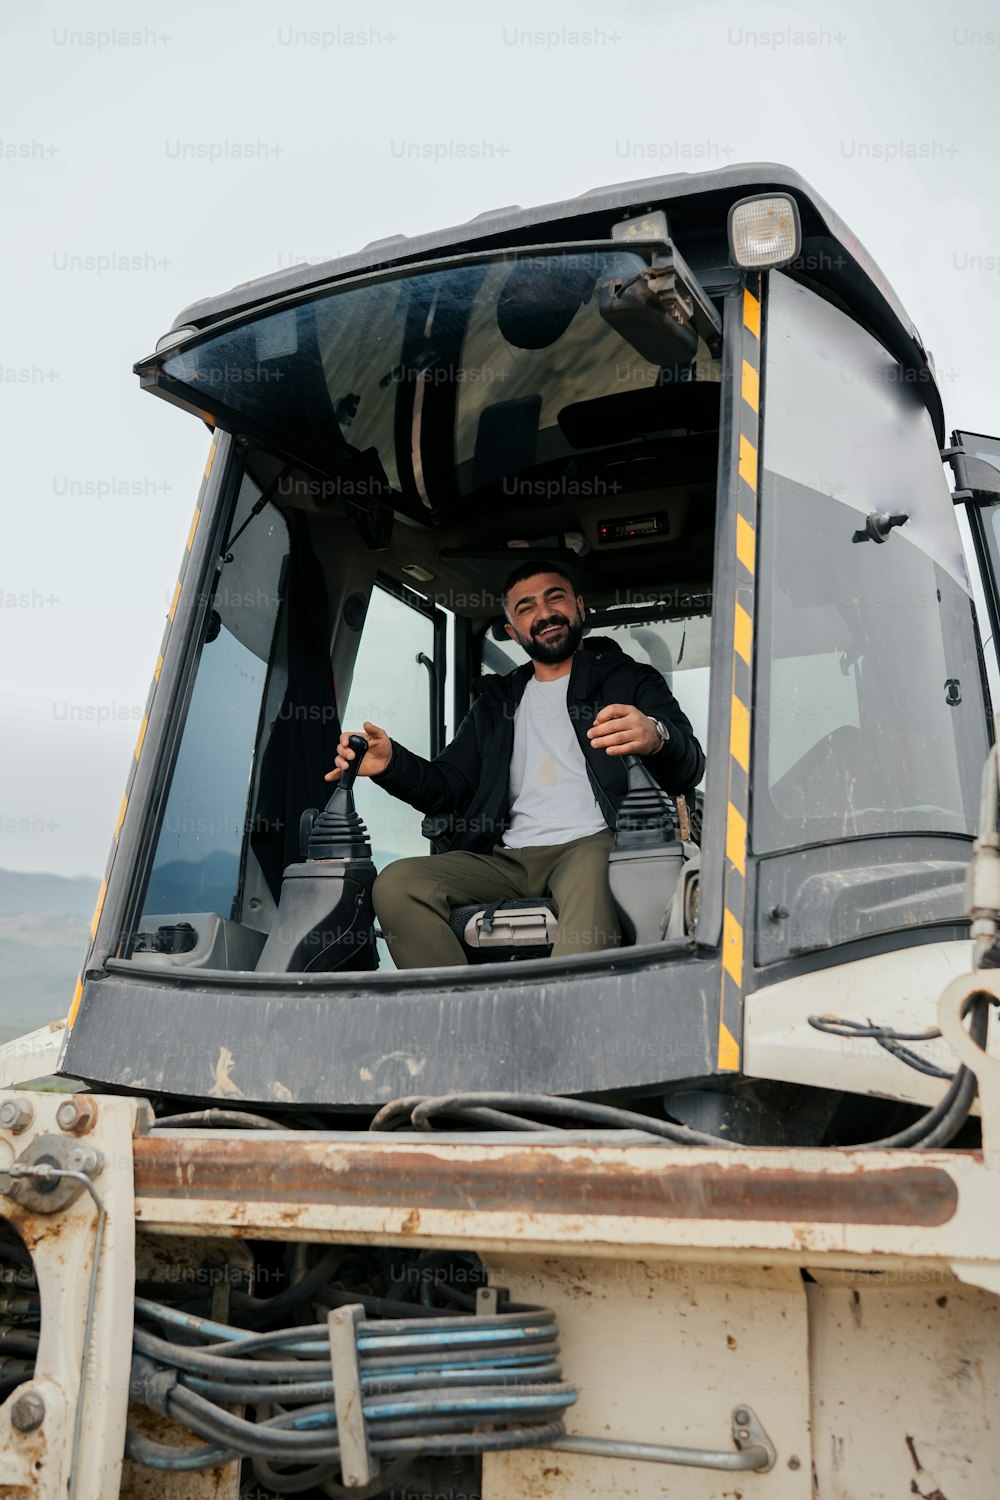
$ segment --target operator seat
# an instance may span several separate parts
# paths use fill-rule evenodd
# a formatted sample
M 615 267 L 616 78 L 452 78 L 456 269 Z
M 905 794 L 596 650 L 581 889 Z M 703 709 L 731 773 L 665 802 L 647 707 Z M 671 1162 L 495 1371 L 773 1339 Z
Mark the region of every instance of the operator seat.
M 548 897 L 472 903 L 452 908 L 449 925 L 461 944 L 469 964 L 524 960 L 550 956 L 558 928 L 558 913 L 554 900 Z M 691 800 L 689 846 L 700 845 L 704 794 L 698 791 Z M 620 814 L 611 859 L 625 852 L 620 846 L 628 841 L 630 817 Z M 630 925 L 627 911 L 623 911 L 624 927 L 623 942 L 626 946 L 637 939 L 628 931 Z M 672 829 L 670 842 L 676 838 L 676 829 Z M 669 908 L 669 900 L 665 896 L 664 907 Z
M 532 959 L 550 956 L 557 932 L 558 916 L 555 900 L 547 897 L 466 904 L 452 909 L 449 923 L 470 964 Z M 493 672 L 509 669 L 509 658 L 497 648 L 507 640 L 502 621 L 494 621 L 482 641 L 484 664 Z M 667 649 L 653 632 L 640 625 L 632 628 L 650 658 L 652 664 L 666 676 L 674 668 L 672 659 L 657 656 Z M 423 820 L 422 831 L 436 853 L 443 847 L 438 841 L 448 831 L 449 817 L 430 815 Z M 691 843 L 700 846 L 703 796 L 700 790 L 687 800 Z M 628 821 L 620 813 L 611 859 L 621 852 L 620 845 L 629 843 Z M 676 809 L 672 832 L 660 824 L 653 844 L 676 839 L 679 819 Z M 637 940 L 630 935 L 628 915 L 623 911 L 623 944 Z M 642 773 L 638 775 L 634 790 L 653 785 Z M 475 695 L 481 683 L 474 683 L 471 689 Z

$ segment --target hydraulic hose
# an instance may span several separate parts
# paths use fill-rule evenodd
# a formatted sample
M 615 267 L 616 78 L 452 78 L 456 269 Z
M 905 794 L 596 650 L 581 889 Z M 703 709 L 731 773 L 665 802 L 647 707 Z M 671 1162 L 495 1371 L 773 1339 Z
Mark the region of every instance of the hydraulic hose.
M 532 1131 L 546 1129 L 535 1120 L 513 1113 L 517 1109 L 573 1122 L 641 1132 L 672 1143 L 730 1149 L 740 1148 L 741 1143 L 613 1106 L 573 1098 L 532 1094 L 496 1094 L 485 1092 L 432 1097 L 412 1096 L 391 1101 L 375 1115 L 369 1128 L 374 1132 L 395 1130 L 407 1124 L 426 1133 L 434 1130 L 434 1120 L 442 1115 L 475 1124 Z M 850 1151 L 908 1148 L 928 1150 L 947 1145 L 956 1136 L 968 1117 L 978 1086 L 975 1074 L 963 1065 L 957 1070 L 941 1100 L 912 1125 L 888 1137 L 847 1147 Z M 985 1045 L 988 1028 L 990 995 L 971 996 L 970 1036 L 981 1046 Z M 816 1029 L 833 1030 L 831 1024 L 816 1016 L 809 1023 L 821 1022 Z M 865 1028 L 876 1040 L 885 1028 Z
M 946 1145 L 953 1139 L 967 1119 L 978 1088 L 977 1076 L 962 1064 L 938 1104 L 910 1126 L 885 1138 L 846 1148 L 850 1150 L 873 1150 L 907 1148 L 929 1150 Z M 990 996 L 974 996 L 970 998 L 970 1036 L 981 1046 L 985 1045 L 988 1029 Z
M 732 1148 L 738 1144 L 725 1138 L 700 1132 L 689 1127 L 616 1107 L 579 1099 L 551 1095 L 474 1093 L 449 1095 L 432 1098 L 423 1097 L 392 1101 L 375 1116 L 370 1127 L 371 1131 L 392 1130 L 408 1119 L 419 1130 L 431 1131 L 433 1118 L 442 1114 L 464 1119 L 470 1116 L 477 1123 L 491 1123 L 521 1130 L 540 1131 L 548 1127 L 507 1111 L 524 1110 L 576 1122 L 641 1132 L 677 1144 Z
M 333 1247 L 324 1254 L 316 1265 L 292 1286 L 270 1298 L 259 1299 L 237 1289 L 232 1292 L 232 1302 L 249 1321 L 269 1321 L 312 1297 L 318 1289 L 328 1281 L 339 1266 L 345 1252 L 339 1247 Z
M 249 1112 L 217 1108 L 204 1109 L 159 1117 L 152 1126 L 152 1130 L 183 1128 L 265 1129 L 283 1131 L 294 1128 L 289 1122 L 284 1124 L 268 1117 Z
M 577 1389 L 561 1380 L 555 1316 L 543 1308 L 511 1311 L 445 1315 L 375 1320 L 361 1317 L 355 1326 L 356 1367 L 361 1407 L 370 1453 L 393 1461 L 420 1455 L 476 1453 L 545 1443 L 562 1434 L 562 1414 L 577 1399 Z M 174 1450 L 130 1433 L 128 1452 L 147 1466 L 188 1471 L 213 1466 L 236 1454 L 268 1465 L 312 1466 L 325 1484 L 340 1460 L 336 1405 L 338 1372 L 326 1323 L 256 1334 L 140 1297 L 136 1301 L 132 1395 L 203 1440 L 195 1449 Z M 258 1421 L 231 1413 L 234 1403 L 253 1407 Z M 150 1321 L 184 1342 L 150 1332 Z

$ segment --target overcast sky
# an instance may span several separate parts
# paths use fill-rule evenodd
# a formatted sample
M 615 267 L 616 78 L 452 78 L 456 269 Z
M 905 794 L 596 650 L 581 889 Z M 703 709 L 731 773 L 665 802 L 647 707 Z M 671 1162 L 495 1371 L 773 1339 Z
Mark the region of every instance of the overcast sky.
M 0 345 L 4 523 L 0 591 L 2 742 L 0 757 L 0 866 L 65 874 L 102 872 L 209 440 L 199 423 L 140 392 L 131 370 L 188 302 L 289 264 L 346 254 L 371 239 L 453 225 L 497 206 L 562 200 L 598 185 L 743 161 L 779 161 L 798 169 L 841 214 L 882 266 L 936 357 L 949 425 L 1000 431 L 996 351 L 1000 343 L 1000 16 L 989 0 L 850 0 L 838 5 L 748 5 L 729 0 L 542 0 L 509 7 L 431 0 L 412 6 L 176 0 L 171 6 L 50 4 L 16 7 L 7 0 L 2 28 L 0 203 L 5 228 Z

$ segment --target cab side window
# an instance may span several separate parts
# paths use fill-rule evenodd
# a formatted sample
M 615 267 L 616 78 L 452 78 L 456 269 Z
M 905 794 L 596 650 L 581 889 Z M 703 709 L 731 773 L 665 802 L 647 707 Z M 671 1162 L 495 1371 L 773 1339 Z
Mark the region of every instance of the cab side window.
M 439 717 L 441 676 L 445 668 L 445 614 L 411 592 L 378 584 L 372 590 L 353 674 L 350 692 L 341 714 L 343 731 L 362 733 L 364 721 L 373 722 L 413 752 L 429 759 L 443 748 Z M 432 852 L 421 832 L 421 814 L 362 777 L 355 784 L 355 804 L 369 831 L 375 864 L 380 870 L 393 860 Z
M 250 820 L 249 802 L 260 720 L 289 550 L 289 532 L 283 516 L 271 502 L 250 520 L 251 509 L 262 493 L 254 481 L 244 475 L 230 530 L 231 537 L 250 519 L 218 581 L 161 825 L 142 911 L 149 917 L 172 913 L 215 913 L 227 919 L 235 914 L 240 882 L 241 862 Z

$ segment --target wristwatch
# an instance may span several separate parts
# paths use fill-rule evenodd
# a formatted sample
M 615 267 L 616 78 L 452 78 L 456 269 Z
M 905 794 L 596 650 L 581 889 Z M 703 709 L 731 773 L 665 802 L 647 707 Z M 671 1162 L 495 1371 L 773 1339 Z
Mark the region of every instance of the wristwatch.
M 660 737 L 660 744 L 649 754 L 655 754 L 662 750 L 670 737 L 669 731 L 666 725 L 660 720 L 647 715 L 657 731 Z

